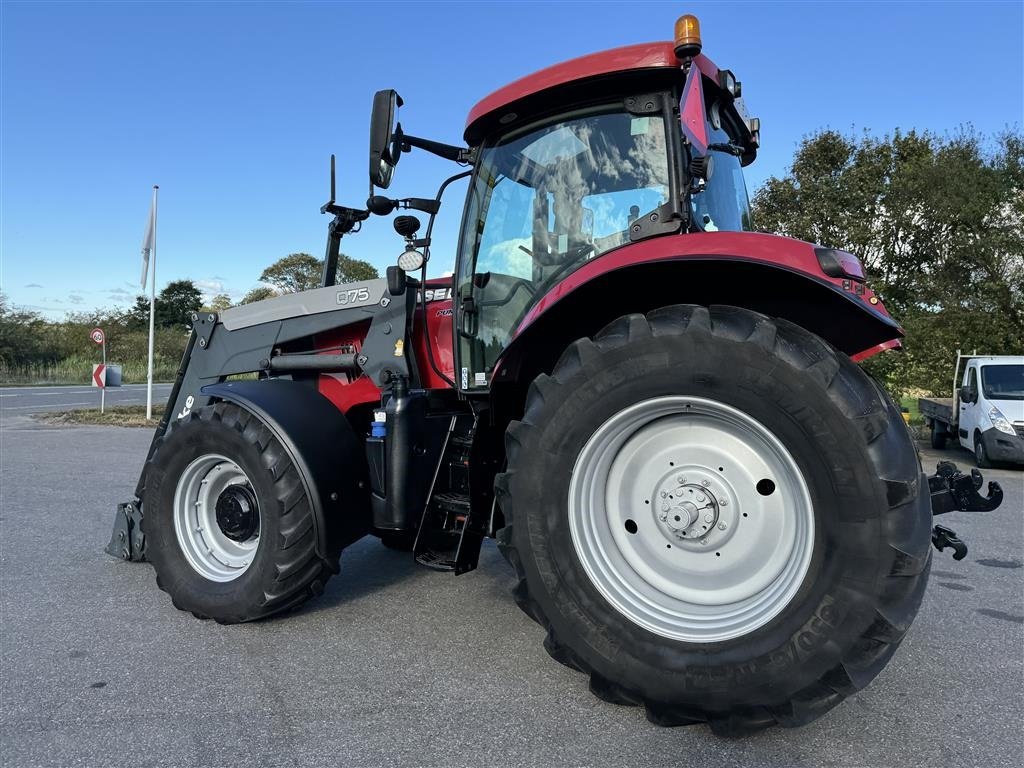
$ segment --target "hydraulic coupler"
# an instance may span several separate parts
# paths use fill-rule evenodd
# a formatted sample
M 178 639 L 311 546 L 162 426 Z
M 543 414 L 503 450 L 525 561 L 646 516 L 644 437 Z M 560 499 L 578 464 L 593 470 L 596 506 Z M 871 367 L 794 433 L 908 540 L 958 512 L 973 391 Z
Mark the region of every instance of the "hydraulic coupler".
M 982 476 L 978 469 L 972 469 L 969 475 L 961 472 L 953 462 L 943 461 L 938 463 L 936 473 L 928 478 L 933 516 L 955 511 L 990 511 L 996 509 L 1001 503 L 1004 494 L 998 482 L 992 481 L 988 483 L 988 497 L 982 496 L 979 492 L 983 482 Z M 941 552 L 949 546 L 953 549 L 954 560 L 962 560 L 967 555 L 967 546 L 952 529 L 937 525 L 933 528 L 932 537 L 933 545 Z

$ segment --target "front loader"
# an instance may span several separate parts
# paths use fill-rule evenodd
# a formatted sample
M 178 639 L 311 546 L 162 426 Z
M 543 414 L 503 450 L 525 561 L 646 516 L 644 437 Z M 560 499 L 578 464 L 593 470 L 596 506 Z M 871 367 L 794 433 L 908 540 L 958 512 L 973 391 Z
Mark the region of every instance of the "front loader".
M 545 647 L 554 658 L 587 674 L 592 692 L 605 700 L 644 706 L 651 721 L 666 725 L 706 722 L 721 735 L 808 723 L 868 683 L 892 657 L 918 610 L 927 581 L 933 544 L 962 558 L 967 549 L 950 529 L 932 526 L 933 513 L 996 508 L 1003 492 L 946 464 L 927 478 L 897 406 L 856 362 L 899 345 L 902 331 L 868 285 L 859 259 L 841 250 L 753 232 L 741 169 L 756 158 L 761 125 L 743 109 L 740 81 L 702 55 L 698 20 L 681 16 L 673 41 L 629 46 L 557 64 L 499 89 L 472 108 L 460 146 L 409 135 L 396 120 L 402 101 L 393 90 L 375 95 L 370 130 L 370 196 L 364 209 L 337 205 L 332 196 L 322 287 L 194 317 L 191 338 L 132 500 L 119 506 L 109 552 L 129 560 L 147 559 L 177 608 L 222 622 L 245 622 L 291 608 L 322 591 L 344 548 L 369 533 L 432 568 L 464 573 L 476 567 L 483 539 L 493 536 L 517 574 L 516 602 L 546 630 Z M 402 211 L 393 221 L 403 252 L 385 279 L 335 286 L 340 240 L 369 217 Z M 433 227 L 446 187 L 465 176 L 469 186 L 452 278 L 426 279 Z M 432 199 L 384 197 L 401 156 L 416 148 L 460 165 Z M 408 210 L 428 215 L 427 229 Z

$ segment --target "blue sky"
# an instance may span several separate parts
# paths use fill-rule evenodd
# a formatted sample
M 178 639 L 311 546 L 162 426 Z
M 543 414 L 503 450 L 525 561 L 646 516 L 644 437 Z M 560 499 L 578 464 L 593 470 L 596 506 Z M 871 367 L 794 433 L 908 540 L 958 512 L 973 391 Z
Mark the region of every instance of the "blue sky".
M 327 218 L 317 211 L 326 198 L 328 154 L 338 153 L 340 201 L 359 206 L 367 198 L 367 119 L 374 90 L 394 86 L 406 101 L 401 121 L 408 132 L 457 143 L 469 108 L 490 91 L 535 69 L 572 57 L 625 44 L 670 38 L 676 16 L 691 11 L 701 18 L 705 53 L 742 79 L 748 110 L 762 120 L 762 153 L 746 175 L 751 192 L 768 176 L 783 173 L 801 136 L 824 127 L 881 134 L 899 127 L 951 131 L 968 122 L 987 134 L 1024 122 L 1023 3 L 557 3 L 100 3 L 4 2 L 0 6 L 0 288 L 15 303 L 58 318 L 66 312 L 129 303 L 138 291 L 139 252 L 153 184 L 161 185 L 157 282 L 190 277 L 206 291 L 239 297 L 255 285 L 264 266 L 295 250 L 322 255 Z M 430 197 L 453 166 L 422 152 L 404 156 L 389 194 Z M 345 252 L 383 267 L 394 262 L 402 246 L 388 219 L 376 219 L 342 245 Z M 464 187 L 450 189 L 438 223 L 432 265 L 434 274 L 451 268 Z

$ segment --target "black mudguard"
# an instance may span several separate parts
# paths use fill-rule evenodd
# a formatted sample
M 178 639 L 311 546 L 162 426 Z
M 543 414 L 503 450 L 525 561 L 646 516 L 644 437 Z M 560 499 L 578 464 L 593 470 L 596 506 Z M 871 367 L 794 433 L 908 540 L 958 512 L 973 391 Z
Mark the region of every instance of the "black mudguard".
M 314 509 L 314 521 L 318 554 L 326 558 L 366 534 L 370 527 L 370 511 L 368 490 L 368 471 L 364 449 L 347 419 L 329 400 L 308 385 L 285 379 L 230 381 L 204 386 L 201 394 L 211 399 L 231 402 L 251 412 L 266 424 L 289 453 L 302 479 Z

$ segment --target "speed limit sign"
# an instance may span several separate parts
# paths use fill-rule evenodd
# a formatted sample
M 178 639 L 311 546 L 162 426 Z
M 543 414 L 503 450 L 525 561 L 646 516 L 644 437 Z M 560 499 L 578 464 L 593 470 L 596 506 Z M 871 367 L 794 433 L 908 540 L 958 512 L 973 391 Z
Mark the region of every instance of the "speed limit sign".
M 91 331 L 90 336 L 91 340 L 100 345 L 104 344 L 105 338 L 104 331 L 100 328 L 96 328 Z

